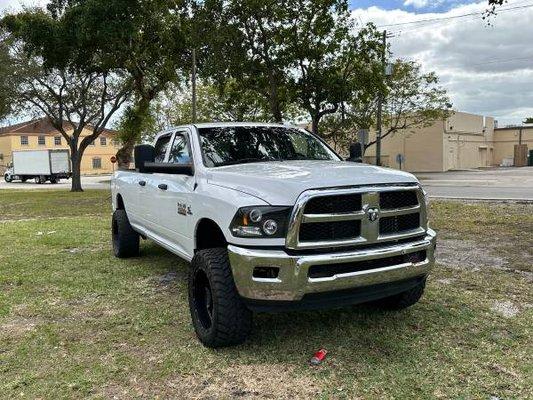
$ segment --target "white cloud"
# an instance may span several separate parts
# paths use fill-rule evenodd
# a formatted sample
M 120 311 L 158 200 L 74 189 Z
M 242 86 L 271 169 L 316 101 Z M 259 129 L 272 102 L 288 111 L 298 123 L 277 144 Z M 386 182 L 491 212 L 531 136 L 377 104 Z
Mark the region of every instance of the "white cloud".
M 363 10 L 354 10 L 354 15 L 359 21 L 372 22 L 395 35 L 389 39 L 395 57 L 419 61 L 425 70 L 434 71 L 440 76 L 442 85 L 448 90 L 455 108 L 464 111 L 494 116 L 502 123 L 515 123 L 520 121 L 523 117 L 533 115 L 533 50 L 531 38 L 533 38 L 533 7 L 501 12 L 488 24 L 478 15 L 446 20 L 432 21 L 411 25 L 392 25 L 406 22 L 448 17 L 483 11 L 486 7 L 486 2 L 475 4 L 461 5 L 445 13 L 434 13 L 418 14 L 400 10 L 387 11 L 374 7 Z M 527 5 L 523 0 L 511 0 L 502 8 L 508 8 Z
M 15 12 L 19 11 L 25 7 L 41 7 L 47 4 L 50 0 L 0 0 L 0 13 L 5 12 Z
M 428 0 L 405 0 L 403 4 L 405 6 L 412 6 L 415 8 L 422 8 L 427 6 L 429 2 Z

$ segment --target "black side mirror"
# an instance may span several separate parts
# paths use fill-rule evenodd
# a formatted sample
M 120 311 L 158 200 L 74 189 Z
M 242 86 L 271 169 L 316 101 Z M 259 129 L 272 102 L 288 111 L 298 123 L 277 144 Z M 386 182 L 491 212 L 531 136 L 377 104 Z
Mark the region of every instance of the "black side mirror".
M 160 173 L 175 174 L 193 176 L 194 174 L 194 169 L 192 164 L 185 164 L 163 163 L 149 162 L 145 162 L 144 168 L 144 172 L 151 173 Z
M 153 146 L 144 144 L 135 146 L 134 150 L 134 154 L 135 168 L 138 171 L 143 173 L 148 172 L 145 168 L 145 163 L 153 163 L 155 159 L 155 150 Z
M 349 156 L 348 161 L 357 162 L 362 162 L 362 147 L 361 143 L 357 142 L 352 144 L 351 144 L 349 148 Z

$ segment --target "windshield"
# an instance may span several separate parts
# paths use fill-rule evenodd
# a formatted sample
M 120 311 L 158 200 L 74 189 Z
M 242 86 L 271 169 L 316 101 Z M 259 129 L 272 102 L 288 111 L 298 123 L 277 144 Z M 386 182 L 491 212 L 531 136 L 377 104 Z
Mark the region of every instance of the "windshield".
M 236 126 L 230 127 L 199 128 L 199 135 L 202 148 L 204 163 L 208 167 L 214 167 L 242 163 L 291 160 L 333 160 L 338 161 L 339 157 L 323 143 L 313 135 L 303 130 L 292 128 L 264 126 Z

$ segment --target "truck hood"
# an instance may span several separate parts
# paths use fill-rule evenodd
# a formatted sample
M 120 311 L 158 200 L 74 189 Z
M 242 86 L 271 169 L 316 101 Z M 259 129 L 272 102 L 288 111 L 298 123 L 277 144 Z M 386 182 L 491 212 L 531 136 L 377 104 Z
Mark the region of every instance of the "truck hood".
M 237 190 L 257 197 L 272 205 L 293 205 L 303 191 L 311 189 L 381 184 L 404 183 L 417 183 L 418 181 L 412 174 L 391 169 L 366 164 L 338 161 L 317 161 L 302 160 L 298 161 L 278 161 L 242 164 L 213 168 L 207 174 L 207 179 L 209 183 Z

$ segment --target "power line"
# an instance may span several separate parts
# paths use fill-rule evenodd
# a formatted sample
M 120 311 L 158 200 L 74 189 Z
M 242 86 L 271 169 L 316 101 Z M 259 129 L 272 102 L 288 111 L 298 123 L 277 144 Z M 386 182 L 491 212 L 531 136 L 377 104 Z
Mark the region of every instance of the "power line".
M 381 28 L 398 26 L 402 26 L 414 24 L 428 23 L 444 21 L 471 16 L 483 15 L 483 12 L 473 12 L 469 13 L 451 16 L 445 17 L 429 18 L 420 20 L 389 24 L 385 24 L 377 26 L 377 28 Z M 512 7 L 499 9 L 497 13 L 522 9 L 529 8 L 533 7 L 533 4 L 528 4 L 526 5 Z

